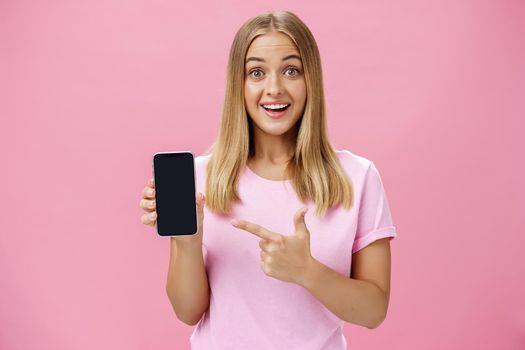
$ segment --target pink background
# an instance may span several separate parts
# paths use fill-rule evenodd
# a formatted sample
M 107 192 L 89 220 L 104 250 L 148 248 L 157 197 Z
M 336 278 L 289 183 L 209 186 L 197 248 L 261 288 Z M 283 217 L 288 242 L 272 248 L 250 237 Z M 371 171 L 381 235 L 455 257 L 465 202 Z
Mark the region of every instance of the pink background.
M 330 139 L 337 149 L 349 149 L 376 162 L 388 195 L 399 237 L 392 242 L 392 290 L 388 319 L 375 331 L 347 324 L 344 331 L 351 349 L 525 349 L 525 215 L 523 112 L 525 92 L 525 4 L 521 1 L 350 1 L 307 5 L 303 1 L 283 2 L 205 1 L 52 1 L 44 2 L 5 0 L 0 3 L 0 88 L 2 168 L 2 228 L 0 240 L 0 349 L 186 349 L 192 328 L 177 320 L 164 291 L 170 244 L 141 222 L 140 194 L 151 174 L 151 157 L 156 151 L 190 150 L 199 156 L 217 136 L 224 91 L 227 55 L 235 33 L 244 21 L 263 10 L 284 8 L 295 12 L 310 27 L 320 46 L 328 105 Z

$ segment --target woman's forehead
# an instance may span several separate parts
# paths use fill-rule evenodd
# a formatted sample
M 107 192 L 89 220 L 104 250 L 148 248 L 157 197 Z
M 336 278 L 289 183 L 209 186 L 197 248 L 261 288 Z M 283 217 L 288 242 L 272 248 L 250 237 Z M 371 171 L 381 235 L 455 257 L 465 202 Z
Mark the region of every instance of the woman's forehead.
M 278 32 L 272 32 L 258 37 L 253 40 L 247 52 L 252 54 L 259 53 L 261 54 L 269 50 L 274 51 L 284 51 L 298 54 L 297 48 L 291 39 L 285 34 Z

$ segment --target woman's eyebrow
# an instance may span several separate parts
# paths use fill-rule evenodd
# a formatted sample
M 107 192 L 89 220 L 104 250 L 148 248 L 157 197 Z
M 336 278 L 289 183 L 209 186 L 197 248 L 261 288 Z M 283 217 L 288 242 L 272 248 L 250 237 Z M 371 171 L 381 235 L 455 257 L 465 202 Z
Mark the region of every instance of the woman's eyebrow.
M 289 59 L 297 59 L 301 61 L 301 57 L 297 55 L 293 54 L 286 56 L 281 60 L 284 61 L 285 61 Z M 251 61 L 265 62 L 265 60 L 261 58 L 257 57 L 250 57 L 246 59 L 245 63 L 247 63 Z

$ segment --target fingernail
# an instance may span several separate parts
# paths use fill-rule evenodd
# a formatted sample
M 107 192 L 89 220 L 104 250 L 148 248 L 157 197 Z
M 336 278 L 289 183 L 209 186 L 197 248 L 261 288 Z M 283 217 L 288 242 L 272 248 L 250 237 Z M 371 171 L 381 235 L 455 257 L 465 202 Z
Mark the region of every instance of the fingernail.
M 231 224 L 236 227 L 237 227 L 239 223 L 238 220 L 235 219 L 231 221 Z

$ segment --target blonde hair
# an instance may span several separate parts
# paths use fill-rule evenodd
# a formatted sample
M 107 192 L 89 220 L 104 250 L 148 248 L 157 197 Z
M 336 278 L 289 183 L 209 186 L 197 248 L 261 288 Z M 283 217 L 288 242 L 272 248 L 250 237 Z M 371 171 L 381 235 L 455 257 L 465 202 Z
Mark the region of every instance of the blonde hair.
M 287 165 L 286 170 L 299 199 L 304 203 L 310 198 L 316 205 L 316 215 L 324 215 L 327 209 L 341 202 L 346 209 L 353 205 L 353 186 L 350 179 L 340 164 L 338 157 L 328 140 L 326 122 L 326 114 L 320 55 L 315 39 L 305 24 L 294 14 L 288 11 L 263 12 L 245 22 L 236 34 L 230 50 L 227 71 L 227 79 L 221 124 L 217 138 L 205 154 L 211 154 L 207 167 L 206 194 L 206 204 L 209 209 L 220 214 L 229 214 L 233 203 L 241 200 L 237 190 L 238 179 L 250 156 L 254 155 L 254 146 L 251 121 L 247 114 L 244 102 L 245 60 L 249 46 L 255 38 L 273 31 L 281 32 L 289 36 L 299 50 L 303 64 L 307 95 L 304 112 L 299 124 L 294 154 Z

